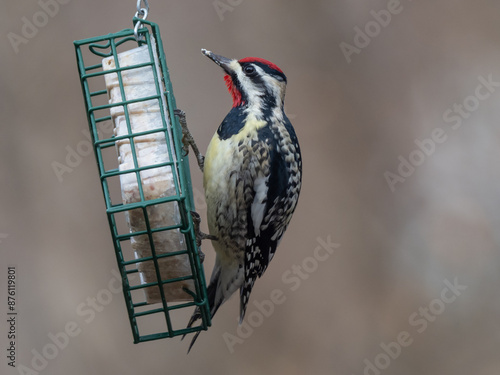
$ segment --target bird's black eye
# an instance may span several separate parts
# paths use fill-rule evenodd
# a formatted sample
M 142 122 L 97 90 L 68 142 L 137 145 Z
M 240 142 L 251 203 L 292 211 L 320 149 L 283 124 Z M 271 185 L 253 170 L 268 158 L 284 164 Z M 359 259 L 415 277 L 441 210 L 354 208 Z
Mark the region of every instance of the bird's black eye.
M 254 66 L 252 65 L 246 65 L 243 69 L 246 74 L 248 75 L 252 75 L 256 73 L 256 70 Z

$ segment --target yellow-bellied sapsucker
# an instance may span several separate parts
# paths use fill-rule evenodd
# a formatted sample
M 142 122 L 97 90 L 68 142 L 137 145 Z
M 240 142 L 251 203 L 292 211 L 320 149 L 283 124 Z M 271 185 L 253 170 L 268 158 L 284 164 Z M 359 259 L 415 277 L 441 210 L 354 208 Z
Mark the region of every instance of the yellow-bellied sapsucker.
M 218 309 L 236 290 L 240 289 L 240 324 L 243 320 L 254 281 L 266 270 L 289 223 L 297 204 L 301 187 L 302 171 L 302 160 L 298 141 L 294 130 L 284 111 L 284 100 L 287 80 L 282 70 L 272 63 L 260 58 L 229 59 L 205 50 L 201 52 L 222 68 L 226 74 L 224 78 L 233 100 L 233 107 L 221 124 L 209 144 L 205 158 L 197 155 L 200 166 L 203 170 L 209 231 L 214 238 L 212 242 L 217 255 L 207 293 L 212 317 Z M 201 316 L 196 310 L 189 322 L 188 328 Z M 200 332 L 196 333 L 189 348 L 191 348 Z

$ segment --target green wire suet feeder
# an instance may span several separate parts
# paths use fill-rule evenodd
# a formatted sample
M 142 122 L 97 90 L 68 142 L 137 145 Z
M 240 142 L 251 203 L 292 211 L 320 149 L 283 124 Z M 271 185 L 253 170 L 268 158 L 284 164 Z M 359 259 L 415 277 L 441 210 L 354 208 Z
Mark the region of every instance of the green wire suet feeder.
M 105 201 L 107 214 L 119 269 L 122 279 L 124 295 L 135 343 L 180 335 L 207 329 L 211 325 L 204 272 L 200 260 L 191 213 L 194 207 L 188 159 L 182 149 L 182 130 L 174 113 L 176 106 L 158 25 L 145 20 L 148 8 L 140 8 L 139 0 L 137 13 L 133 20 L 135 28 L 107 35 L 74 42 L 89 125 Z M 185 317 L 191 315 L 192 307 L 199 307 L 202 318 L 198 326 L 187 328 Z M 189 308 L 190 313 L 183 314 Z

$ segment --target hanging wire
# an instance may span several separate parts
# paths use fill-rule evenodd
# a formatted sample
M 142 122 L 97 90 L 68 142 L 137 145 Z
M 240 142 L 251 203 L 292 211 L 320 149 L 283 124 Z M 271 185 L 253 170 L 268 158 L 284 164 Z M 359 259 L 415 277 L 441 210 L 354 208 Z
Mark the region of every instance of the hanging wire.
M 146 20 L 149 10 L 149 4 L 147 0 L 138 0 L 137 3 L 137 11 L 135 15 L 136 18 L 139 18 L 143 20 Z M 137 21 L 134 28 L 134 35 L 137 42 L 139 42 L 140 38 L 138 34 L 138 31 L 142 24 L 140 21 Z M 142 7 L 142 3 L 144 3 L 144 7 Z

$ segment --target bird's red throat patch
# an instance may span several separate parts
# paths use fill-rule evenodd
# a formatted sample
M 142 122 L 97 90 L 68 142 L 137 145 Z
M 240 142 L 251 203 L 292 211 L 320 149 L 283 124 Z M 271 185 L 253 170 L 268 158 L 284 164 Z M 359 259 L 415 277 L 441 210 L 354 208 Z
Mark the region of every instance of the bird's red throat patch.
M 228 89 L 232 97 L 233 101 L 233 108 L 241 105 L 244 104 L 241 93 L 234 83 L 230 75 L 226 74 L 224 77 L 225 82 Z

